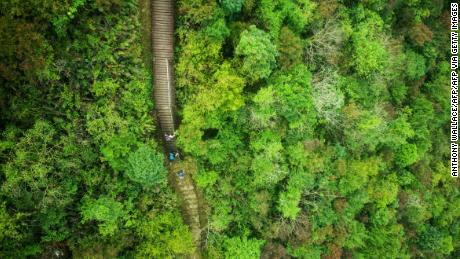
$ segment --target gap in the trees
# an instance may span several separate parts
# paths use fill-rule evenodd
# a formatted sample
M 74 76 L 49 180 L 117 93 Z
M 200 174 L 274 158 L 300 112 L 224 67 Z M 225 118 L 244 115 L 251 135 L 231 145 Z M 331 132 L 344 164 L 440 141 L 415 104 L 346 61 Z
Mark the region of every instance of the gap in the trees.
M 229 59 L 233 57 L 234 55 L 234 47 L 230 38 L 227 38 L 224 43 L 222 49 L 222 55 L 225 59 Z
M 205 129 L 204 132 L 203 137 L 202 135 L 202 140 L 207 140 L 212 139 L 216 137 L 217 137 L 217 135 L 219 131 L 218 129 L 214 128 L 207 128 L 209 129 Z

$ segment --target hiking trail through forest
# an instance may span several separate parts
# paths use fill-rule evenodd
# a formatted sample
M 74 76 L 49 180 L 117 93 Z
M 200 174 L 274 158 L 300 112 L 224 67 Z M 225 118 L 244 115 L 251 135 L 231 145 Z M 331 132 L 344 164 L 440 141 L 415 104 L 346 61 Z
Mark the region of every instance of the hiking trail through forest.
M 153 67 L 153 84 L 155 103 L 155 110 L 161 136 L 164 144 L 165 152 L 168 156 L 170 152 L 178 152 L 174 138 L 167 141 L 165 135 L 173 135 L 177 126 L 177 120 L 175 116 L 175 95 L 173 63 L 174 59 L 174 1 L 170 0 L 150 0 L 151 23 L 151 36 Z M 190 173 L 184 167 L 186 163 L 177 157 L 170 163 L 168 168 L 169 174 L 169 181 L 181 199 L 184 220 L 189 225 L 197 250 L 191 257 L 196 258 L 199 257 L 201 234 L 201 225 L 199 209 L 200 205 L 195 187 Z M 178 177 L 177 172 L 184 169 L 185 173 L 184 177 Z

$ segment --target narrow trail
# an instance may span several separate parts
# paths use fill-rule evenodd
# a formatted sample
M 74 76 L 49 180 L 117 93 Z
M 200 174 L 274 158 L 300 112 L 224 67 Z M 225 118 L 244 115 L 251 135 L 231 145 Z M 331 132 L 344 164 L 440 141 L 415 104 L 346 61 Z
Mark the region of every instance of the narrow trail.
M 153 64 L 155 109 L 158 123 L 161 132 L 161 136 L 169 135 L 173 135 L 177 126 L 177 121 L 175 115 L 175 95 L 173 63 L 174 59 L 174 0 L 151 0 L 152 38 Z M 183 216 L 185 221 L 189 226 L 195 243 L 198 251 L 193 255 L 194 259 L 199 257 L 201 230 L 199 207 L 197 193 L 190 174 L 183 168 L 184 164 L 178 157 L 169 166 L 169 180 L 176 192 L 180 197 L 182 202 L 181 206 L 183 211 Z M 169 152 L 177 152 L 178 150 L 176 146 L 175 139 L 168 141 L 163 137 L 165 152 L 168 156 Z M 180 178 L 176 173 L 181 170 L 185 170 L 185 176 Z

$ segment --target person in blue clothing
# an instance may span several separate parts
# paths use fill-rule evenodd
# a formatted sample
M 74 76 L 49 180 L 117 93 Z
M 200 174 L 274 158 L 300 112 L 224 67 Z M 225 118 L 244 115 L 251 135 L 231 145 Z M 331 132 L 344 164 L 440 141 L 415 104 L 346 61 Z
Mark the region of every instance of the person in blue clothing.
M 185 175 L 185 174 L 184 170 L 181 170 L 176 173 L 180 180 L 184 179 Z
M 174 161 L 175 159 L 175 155 L 174 151 L 170 151 L 169 154 L 169 159 L 170 161 Z

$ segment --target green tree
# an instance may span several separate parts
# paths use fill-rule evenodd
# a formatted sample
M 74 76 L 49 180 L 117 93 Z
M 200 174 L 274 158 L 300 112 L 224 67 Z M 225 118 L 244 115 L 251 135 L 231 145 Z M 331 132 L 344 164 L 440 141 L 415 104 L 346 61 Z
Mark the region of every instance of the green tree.
M 6 209 L 6 207 L 5 203 L 4 203 L 0 205 L 0 231 L 1 229 L 0 238 L 0 242 L 4 243 L 4 239 L 10 238 L 13 239 L 20 240 L 21 236 L 20 232 L 18 230 L 17 220 L 21 218 L 21 214 L 16 215 L 11 217 Z
M 282 179 L 286 175 L 280 163 L 283 148 L 280 137 L 274 131 L 264 130 L 252 139 L 250 145 L 255 154 L 255 156 L 251 164 L 251 169 L 254 173 L 254 177 L 253 184 L 260 187 L 265 186 L 272 186 Z
M 403 167 L 408 166 L 414 163 L 419 159 L 417 151 L 417 146 L 414 144 L 405 144 L 400 147 L 397 151 L 395 157 L 395 161 L 398 166 Z
M 373 227 L 368 230 L 368 234 L 366 238 L 366 245 L 362 248 L 357 251 L 357 256 L 365 258 L 375 258 L 380 257 L 387 258 L 411 258 L 407 249 L 404 245 L 404 230 L 402 226 L 403 225 L 392 224 L 382 227 Z
M 429 226 L 426 231 L 422 232 L 420 237 L 420 241 L 422 249 L 425 250 L 426 254 L 434 256 L 441 257 L 444 255 L 448 255 L 454 250 L 453 245 L 453 238 L 445 231 L 443 231 L 432 226 Z
M 303 51 L 303 47 L 302 40 L 293 32 L 286 26 L 281 29 L 280 35 L 277 42 L 277 48 L 279 52 L 279 56 L 280 66 L 283 68 L 288 69 L 295 65 L 300 64 L 302 61 Z
M 260 258 L 261 249 L 265 241 L 256 239 L 249 239 L 246 237 L 234 237 L 230 238 L 224 239 L 225 258 L 246 259 L 253 259 Z
M 274 89 L 272 86 L 267 86 L 269 87 L 261 88 L 252 99 L 254 104 L 251 110 L 251 122 L 254 128 L 258 128 L 273 127 L 276 122 L 276 111 L 275 104 L 276 100 Z
M 297 188 L 287 188 L 289 189 L 285 192 L 281 193 L 279 199 L 279 209 L 283 216 L 284 217 L 290 219 L 295 219 L 301 210 L 298 206 L 301 199 L 301 197 L 302 191 Z
M 362 110 L 353 103 L 345 107 L 343 111 L 344 115 L 343 122 L 345 142 L 348 148 L 354 152 L 374 151 L 380 142 L 379 136 L 382 136 L 387 130 L 387 122 L 383 119 L 383 111 L 379 110 L 378 108 L 373 111 L 366 110 Z M 379 114 L 382 114 L 380 117 Z
M 388 59 L 388 53 L 383 44 L 382 38 L 379 37 L 379 33 L 383 33 L 383 22 L 379 15 L 375 13 L 370 13 L 367 21 L 357 25 L 351 37 L 353 46 L 352 58 L 352 62 L 357 73 L 359 75 L 363 77 L 368 78 L 380 71 L 386 68 L 386 62 Z
M 7 209 L 4 201 L 0 206 L 0 242 L 2 245 L 0 248 L 0 256 L 5 258 L 17 256 L 27 256 L 27 254 L 24 254 L 24 251 L 22 251 L 20 246 L 24 245 L 24 240 L 26 236 L 24 234 L 24 229 L 21 230 L 21 226 L 26 215 L 22 213 L 11 214 Z M 33 255 L 32 253 L 28 255 Z
M 85 223 L 94 220 L 98 222 L 99 232 L 102 236 L 113 236 L 119 229 L 121 225 L 121 222 L 126 214 L 123 207 L 123 204 L 109 197 L 101 197 L 96 200 L 92 199 L 85 199 L 81 208 L 82 223 Z
M 407 64 L 406 67 L 407 76 L 409 80 L 416 80 L 418 79 L 426 73 L 426 69 L 425 60 L 423 56 L 413 51 L 409 50 L 406 54 L 406 60 Z
M 354 191 L 358 190 L 363 187 L 367 184 L 370 178 L 376 176 L 379 172 L 381 165 L 382 167 L 382 162 L 378 157 L 374 157 L 364 160 L 355 160 L 348 163 L 346 174 L 339 182 L 339 189 L 342 193 L 347 194 Z
M 385 207 L 395 202 L 397 198 L 398 191 L 399 191 L 396 174 L 391 174 L 386 176 L 382 179 L 381 177 L 373 178 L 368 186 L 368 192 L 371 199 L 375 201 L 377 207 Z
M 259 80 L 268 78 L 272 71 L 276 65 L 276 58 L 278 53 L 268 34 L 258 28 L 254 25 L 251 25 L 248 29 L 242 32 L 240 40 L 235 50 L 235 54 L 242 59 L 241 73 L 246 76 L 249 82 L 255 82 Z
M 311 75 L 307 68 L 303 65 L 298 65 L 288 72 L 277 77 L 273 81 L 273 86 L 275 90 L 278 102 L 277 113 L 287 121 L 289 129 L 293 132 L 293 137 L 299 139 L 306 139 L 312 137 L 313 131 L 316 125 L 316 112 L 314 107 L 311 89 Z
M 129 165 L 126 171 L 127 176 L 133 181 L 138 183 L 144 186 L 162 186 L 166 184 L 166 178 L 167 172 L 164 166 L 164 156 L 150 147 L 146 145 L 141 145 L 136 151 L 131 153 L 128 158 L 128 163 Z
M 136 258 L 142 258 L 150 257 L 153 258 L 176 258 L 179 256 L 189 255 L 193 253 L 195 248 L 192 238 L 192 236 L 186 225 L 182 222 L 181 217 L 177 211 L 173 212 L 166 212 L 155 215 L 152 219 L 147 219 L 142 221 L 137 225 L 136 230 L 137 234 L 141 237 L 141 242 L 136 252 Z
M 244 0 L 219 0 L 220 3 L 226 14 L 229 15 L 235 14 L 240 12 L 243 5 Z
M 272 36 L 277 37 L 285 21 L 295 32 L 300 32 L 309 24 L 312 19 L 313 13 L 317 5 L 313 1 L 307 0 L 296 1 L 280 0 L 271 1 L 267 0 L 260 1 L 258 13 L 262 22 Z

